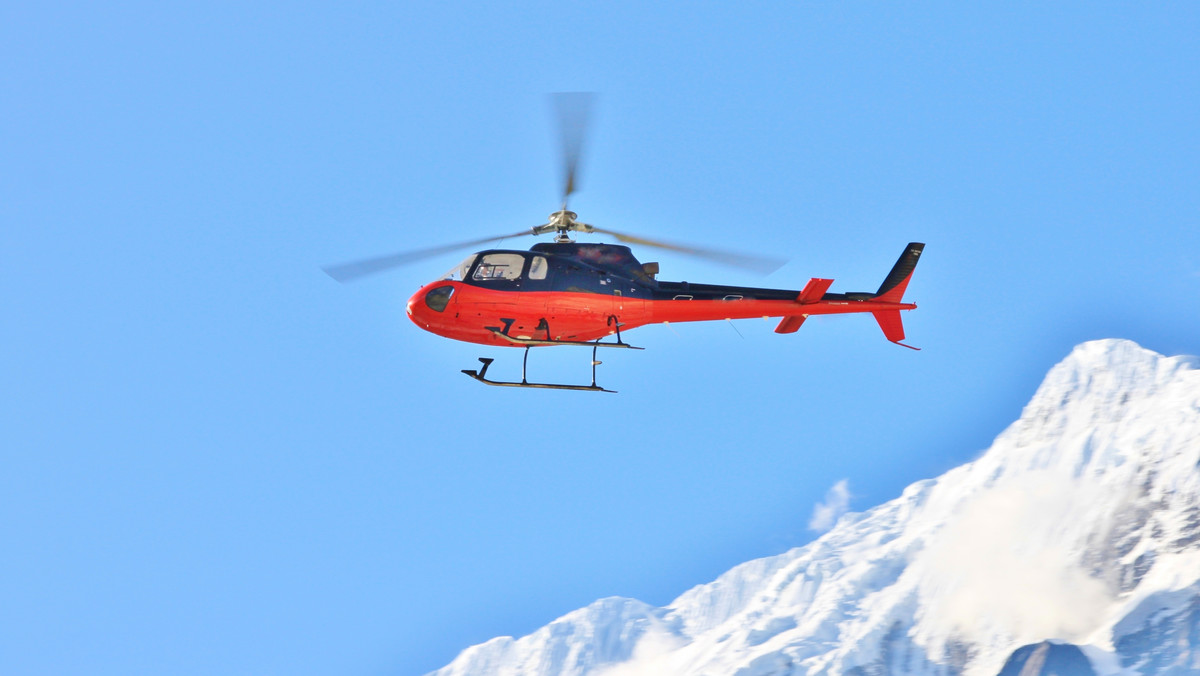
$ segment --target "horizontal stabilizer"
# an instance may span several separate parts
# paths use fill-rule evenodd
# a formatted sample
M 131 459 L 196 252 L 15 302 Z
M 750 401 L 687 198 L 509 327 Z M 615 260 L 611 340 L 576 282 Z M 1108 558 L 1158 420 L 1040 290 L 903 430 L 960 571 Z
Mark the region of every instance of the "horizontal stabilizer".
M 804 304 L 814 303 L 821 300 L 833 281 L 832 279 L 812 278 L 806 285 L 797 298 L 797 302 Z
M 775 330 L 776 333 L 784 334 L 796 332 L 806 319 L 808 315 L 785 316 Z

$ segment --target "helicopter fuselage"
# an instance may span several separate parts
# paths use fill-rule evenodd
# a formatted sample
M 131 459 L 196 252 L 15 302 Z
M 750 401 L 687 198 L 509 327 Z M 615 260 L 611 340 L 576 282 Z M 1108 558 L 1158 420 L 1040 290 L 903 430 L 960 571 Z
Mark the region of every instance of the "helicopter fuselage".
M 899 327 L 899 310 L 915 309 L 915 304 L 899 302 L 903 287 L 892 297 L 882 293 L 825 293 L 832 280 L 813 278 L 803 290 L 791 290 L 662 281 L 655 279 L 657 264 L 641 265 L 627 246 L 558 242 L 537 244 L 528 251 L 494 249 L 475 253 L 445 278 L 425 285 L 407 301 L 407 315 L 421 328 L 441 336 L 467 342 L 503 346 L 588 342 L 648 324 L 757 318 L 784 317 L 776 332 L 794 332 L 808 316 L 865 312 L 893 314 Z M 884 318 L 875 314 L 887 335 Z M 911 255 L 913 266 L 920 250 Z

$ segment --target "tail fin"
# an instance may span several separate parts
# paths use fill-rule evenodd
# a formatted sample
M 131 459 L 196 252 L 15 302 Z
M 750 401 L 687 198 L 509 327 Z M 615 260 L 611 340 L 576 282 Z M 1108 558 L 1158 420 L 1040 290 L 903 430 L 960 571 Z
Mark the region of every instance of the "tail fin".
M 903 343 L 905 336 L 900 313 L 900 310 L 890 309 L 888 310 L 877 310 L 872 313 L 887 339 L 895 344 L 915 350 L 921 349 Z
M 891 302 L 901 302 L 903 296 L 925 244 L 913 242 L 908 244 L 905 250 L 895 264 L 872 300 Z

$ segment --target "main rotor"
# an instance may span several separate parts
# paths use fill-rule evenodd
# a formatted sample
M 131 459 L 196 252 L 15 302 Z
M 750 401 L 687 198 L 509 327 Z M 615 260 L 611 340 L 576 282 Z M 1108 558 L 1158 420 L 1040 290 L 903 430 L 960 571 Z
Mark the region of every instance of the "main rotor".
M 577 213 L 564 209 L 551 213 L 548 217 L 548 223 L 534 227 L 531 234 L 538 235 L 553 232 L 557 233 L 554 239 L 554 243 L 569 243 L 574 242 L 567 233 L 571 231 L 590 233 L 598 231 L 593 226 L 577 221 Z
M 624 243 L 670 250 L 766 274 L 783 265 L 784 260 L 700 248 L 650 239 L 598 227 L 578 221 L 578 214 L 568 208 L 570 198 L 579 186 L 579 168 L 595 95 L 589 92 L 555 93 L 551 98 L 559 130 L 560 150 L 563 168 L 561 208 L 549 215 L 547 222 L 519 232 L 355 261 L 322 268 L 325 272 L 339 282 L 346 282 L 402 265 L 457 250 L 488 244 L 512 237 L 555 233 L 554 243 L 572 243 L 570 232 L 596 233 L 609 235 Z

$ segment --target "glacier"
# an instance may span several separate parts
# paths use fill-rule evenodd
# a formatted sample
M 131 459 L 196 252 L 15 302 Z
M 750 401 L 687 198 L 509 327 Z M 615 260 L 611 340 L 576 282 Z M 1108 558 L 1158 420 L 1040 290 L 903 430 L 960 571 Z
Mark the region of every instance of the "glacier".
M 1086 656 L 1090 673 L 1112 676 L 1200 674 L 1200 362 L 1194 357 L 1165 357 L 1129 341 L 1112 339 L 1082 343 L 1050 371 L 1022 413 L 980 457 L 941 476 L 909 485 L 896 499 L 861 513 L 846 514 L 819 539 L 781 554 L 744 563 L 660 608 L 626 598 L 607 598 L 570 613 L 522 638 L 502 637 L 468 648 L 434 675 L 640 676 L 645 674 L 882 676 L 889 675 L 970 676 L 1051 673 L 1045 665 Z

